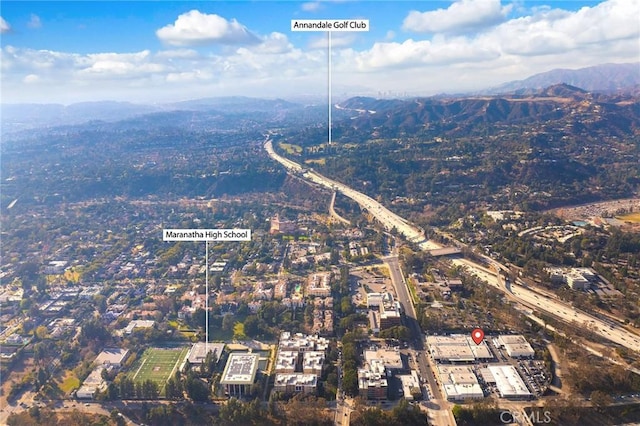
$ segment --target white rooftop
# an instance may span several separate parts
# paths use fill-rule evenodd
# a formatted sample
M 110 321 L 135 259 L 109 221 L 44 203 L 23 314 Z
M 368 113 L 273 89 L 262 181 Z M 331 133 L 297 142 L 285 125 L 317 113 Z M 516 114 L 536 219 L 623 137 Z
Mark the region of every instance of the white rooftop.
M 255 378 L 258 366 L 259 358 L 259 354 L 245 353 L 232 353 L 229 357 L 222 376 L 220 384 L 252 384 Z
M 489 366 L 488 368 L 495 380 L 500 395 L 505 398 L 514 397 L 525 397 L 531 395 L 524 382 L 513 365 L 500 365 L 498 366 Z

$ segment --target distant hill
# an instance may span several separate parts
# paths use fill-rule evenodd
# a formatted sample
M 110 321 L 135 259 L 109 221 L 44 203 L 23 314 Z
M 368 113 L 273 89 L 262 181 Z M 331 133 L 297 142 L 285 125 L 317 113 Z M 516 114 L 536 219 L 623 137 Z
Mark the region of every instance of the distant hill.
M 99 102 L 85 102 L 72 104 L 67 106 L 59 104 L 1 104 L 0 109 L 2 116 L 2 134 L 10 134 L 18 131 L 46 127 L 81 124 L 94 120 L 113 122 L 150 113 L 162 111 L 162 107 L 149 105 L 135 104 L 127 102 L 103 101 Z
M 217 110 L 228 112 L 243 112 L 266 111 L 297 109 L 302 105 L 280 99 L 273 100 L 238 96 L 232 97 L 227 97 L 205 98 L 166 104 L 168 108 L 176 110 L 204 111 Z
M 160 124 L 183 124 L 195 120 L 200 121 L 208 119 L 212 116 L 217 118 L 231 114 L 264 113 L 272 117 L 281 117 L 292 111 L 305 109 L 302 105 L 278 99 L 272 100 L 244 97 L 221 97 L 219 98 L 207 98 L 164 104 L 149 105 L 110 101 L 77 103 L 65 106 L 60 104 L 2 104 L 2 134 L 6 136 L 34 129 L 82 125 L 90 122 L 100 126 L 106 123 L 126 122 L 134 126 Z M 198 113 L 205 113 L 200 116 L 193 116 Z
M 511 93 L 531 89 L 540 89 L 562 83 L 577 87 L 591 92 L 612 93 L 623 91 L 637 90 L 640 85 L 640 63 L 628 63 L 624 64 L 605 64 L 573 70 L 569 69 L 557 69 L 534 75 L 526 79 L 509 82 L 483 92 L 489 94 Z
M 568 124 L 578 121 L 583 128 L 607 128 L 611 135 L 628 135 L 640 132 L 640 97 L 629 95 L 591 93 L 578 87 L 567 84 L 557 84 L 538 90 L 523 90 L 505 95 L 481 96 L 417 98 L 408 100 L 384 100 L 362 97 L 353 98 L 340 103 L 339 108 L 357 112 L 357 116 L 336 124 L 336 136 L 343 134 L 348 137 L 353 136 L 353 131 L 367 132 L 371 135 L 383 134 L 390 137 L 396 137 L 402 134 L 411 134 L 427 129 L 440 132 L 444 135 L 461 135 L 480 125 L 510 125 L 529 124 L 539 122 L 564 122 Z

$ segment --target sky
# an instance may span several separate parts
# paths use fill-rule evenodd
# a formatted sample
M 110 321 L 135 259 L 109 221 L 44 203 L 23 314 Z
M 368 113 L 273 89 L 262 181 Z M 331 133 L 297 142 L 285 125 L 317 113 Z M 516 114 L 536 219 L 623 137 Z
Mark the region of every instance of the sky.
M 171 2 L 167 1 L 61 2 L 1 1 L 0 6 L 0 85 L 2 103 L 70 103 L 84 101 L 115 100 L 142 103 L 159 103 L 207 97 L 236 95 L 292 99 L 310 96 L 327 96 L 329 83 L 327 32 L 291 32 L 292 19 L 369 19 L 369 32 L 331 32 L 331 89 L 333 97 L 360 95 L 384 97 L 430 95 L 481 90 L 557 68 L 579 68 L 606 63 L 640 62 L 640 0 L 571 1 L 528 0 L 357 1 L 329 0 L 308 2 L 295 1 Z

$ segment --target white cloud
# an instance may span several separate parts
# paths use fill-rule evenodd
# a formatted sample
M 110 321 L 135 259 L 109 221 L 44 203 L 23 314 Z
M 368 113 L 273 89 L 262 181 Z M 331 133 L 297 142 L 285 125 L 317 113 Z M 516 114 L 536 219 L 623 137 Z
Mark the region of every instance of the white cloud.
M 0 17 L 0 33 L 3 34 L 8 32 L 11 30 L 11 26 L 3 19 L 5 18 Z
M 304 11 L 309 12 L 314 12 L 318 11 L 321 7 L 321 3 L 317 1 L 318 2 L 306 2 L 301 5 L 301 9 Z
M 42 27 L 42 23 L 40 18 L 38 15 L 32 14 L 31 14 L 29 22 L 27 23 L 27 27 L 33 29 L 37 29 Z
M 452 4 L 446 9 L 439 9 L 427 12 L 411 11 L 405 19 L 403 25 L 403 30 L 424 33 L 462 33 L 471 31 L 496 24 L 504 20 L 512 6 L 501 7 L 500 0 L 458 0 Z
M 332 49 L 349 46 L 354 43 L 356 39 L 356 35 L 351 32 L 331 32 L 331 43 Z M 315 37 L 311 40 L 309 44 L 309 48 L 314 49 L 328 49 L 328 37 L 326 33 L 322 33 L 322 35 Z
M 528 10 L 526 14 L 470 34 L 441 33 L 429 36 L 427 40 L 418 38 L 400 39 L 399 35 L 382 33 L 379 40 L 363 50 L 350 43 L 355 35 L 359 42 L 366 40 L 362 34 L 336 33 L 332 35 L 332 60 L 334 89 L 355 94 L 359 87 L 372 87 L 376 90 L 426 94 L 481 89 L 555 68 L 578 68 L 608 62 L 638 62 L 638 51 L 640 3 L 612 0 L 574 11 L 545 7 Z M 165 100 L 171 97 L 183 99 L 222 95 L 284 96 L 305 93 L 326 94 L 327 68 L 326 34 L 316 34 L 317 39 L 301 38 L 303 45 L 295 45 L 284 33 L 275 32 L 265 35 L 256 35 L 253 44 L 212 50 L 178 47 L 154 52 L 150 50 L 125 53 L 108 52 L 84 54 L 22 48 L 7 45 L 0 49 L 0 60 L 3 100 L 14 102 L 36 99 L 51 101 L 73 96 L 78 100 L 104 99 Z
M 155 56 L 156 58 L 167 59 L 171 60 L 174 59 L 196 59 L 200 56 L 197 51 L 192 49 L 174 49 L 170 50 L 163 50 L 156 53 Z
M 269 35 L 261 38 L 261 43 L 257 45 L 248 47 L 252 51 L 264 54 L 282 54 L 290 51 L 293 49 L 293 45 L 289 42 L 286 35 L 278 32 L 274 32 Z
M 462 37 L 454 39 L 435 38 L 431 41 L 425 40 L 416 41 L 409 39 L 401 43 L 393 42 L 375 43 L 371 49 L 359 53 L 354 57 L 360 71 L 372 71 L 381 69 L 398 67 L 403 68 L 419 66 L 430 66 L 445 65 L 466 62 L 482 62 L 494 60 L 499 56 L 499 52 L 491 47 L 485 47 L 474 43 L 470 43 L 468 39 Z
M 258 43 L 259 39 L 244 26 L 234 19 L 228 20 L 216 14 L 206 14 L 202 13 L 197 10 L 192 10 L 179 16 L 174 23 L 166 26 L 157 30 L 156 34 L 159 39 L 168 44 L 176 46 L 192 46 L 216 43 L 223 44 L 251 44 Z
M 34 74 L 30 74 L 26 76 L 25 76 L 23 80 L 23 82 L 27 84 L 31 84 L 38 83 L 40 80 L 39 76 L 38 76 Z

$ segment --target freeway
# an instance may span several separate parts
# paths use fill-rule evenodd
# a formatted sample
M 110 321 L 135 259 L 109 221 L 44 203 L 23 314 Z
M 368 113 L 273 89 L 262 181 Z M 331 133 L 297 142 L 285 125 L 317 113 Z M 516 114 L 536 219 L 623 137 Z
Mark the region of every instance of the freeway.
M 612 325 L 600 319 L 552 299 L 538 300 L 542 296 L 521 286 L 511 290 L 502 285 L 496 274 L 478 264 L 465 259 L 460 259 L 453 261 L 468 267 L 470 272 L 481 277 L 485 281 L 516 300 L 528 306 L 534 306 L 539 310 L 555 316 L 566 322 L 588 322 L 594 331 L 604 338 L 634 351 L 640 351 L 640 337 L 616 325 Z M 424 232 L 396 214 L 392 212 L 370 197 L 334 180 L 327 178 L 312 170 L 307 170 L 295 162 L 278 155 L 273 149 L 272 143 L 267 135 L 264 146 L 268 154 L 291 172 L 300 174 L 307 180 L 341 193 L 358 203 L 360 207 L 370 212 L 388 230 L 395 229 L 411 242 L 415 243 L 423 250 L 430 250 L 441 246 L 425 239 Z M 415 336 L 422 336 L 416 320 L 415 310 L 408 294 L 408 289 L 399 269 L 394 267 L 392 258 L 390 268 L 398 296 L 405 309 L 410 327 Z M 418 359 L 422 375 L 429 371 L 423 349 L 422 338 L 417 338 Z M 434 386 L 431 379 L 432 375 L 427 373 L 431 387 L 435 394 L 440 397 L 438 387 Z M 492 260 L 490 261 L 500 270 L 510 270 L 505 266 Z M 451 239 L 459 248 L 464 244 L 452 238 Z
M 300 174 L 306 179 L 329 189 L 340 192 L 353 200 L 359 204 L 361 208 L 367 211 L 375 217 L 388 231 L 394 228 L 409 241 L 417 244 L 421 249 L 427 250 L 441 247 L 430 241 L 426 240 L 424 232 L 401 217 L 389 210 L 381 204 L 370 197 L 334 180 L 328 178 L 310 169 L 306 169 L 297 163 L 279 155 L 273 150 L 272 141 L 267 138 L 265 142 L 264 147 L 269 156 L 280 163 L 291 172 Z
M 467 268 L 469 272 L 475 275 L 502 292 L 513 296 L 519 302 L 531 308 L 545 312 L 567 323 L 573 323 L 586 326 L 595 333 L 604 338 L 632 350 L 640 351 L 640 337 L 630 332 L 617 324 L 609 323 L 575 308 L 561 301 L 549 297 L 522 286 L 512 284 L 508 289 L 503 283 L 501 279 L 492 271 L 466 259 L 454 259 L 453 263 Z M 515 283 L 522 283 L 519 279 Z

